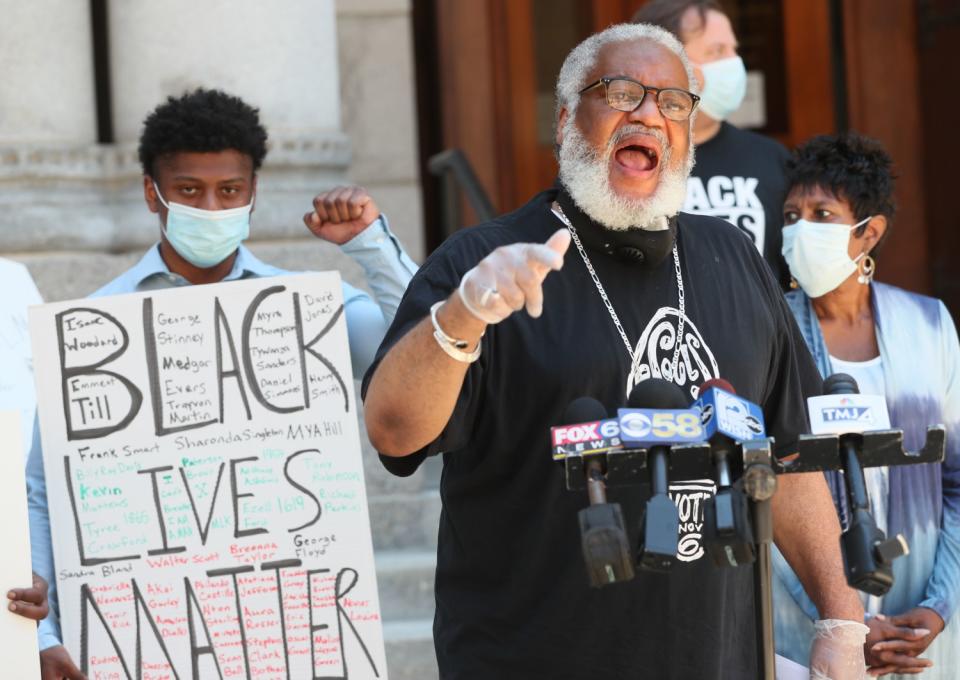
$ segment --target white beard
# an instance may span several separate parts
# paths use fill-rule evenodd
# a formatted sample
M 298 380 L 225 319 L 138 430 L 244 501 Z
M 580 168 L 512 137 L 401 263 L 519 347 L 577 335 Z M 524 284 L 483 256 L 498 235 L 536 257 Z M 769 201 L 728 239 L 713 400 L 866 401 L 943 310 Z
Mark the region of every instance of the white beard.
M 574 121 L 574 116 L 569 116 L 563 130 L 563 140 L 559 152 L 559 177 L 577 206 L 596 222 L 610 229 L 623 230 L 638 228 L 653 231 L 666 230 L 669 226 L 668 219 L 678 213 L 685 200 L 687 179 L 694 163 L 694 148 L 691 142 L 687 158 L 677 167 L 671 167 L 671 148 L 665 134 L 661 131 L 640 125 L 628 125 L 618 130 L 601 154 L 586 141 Z M 652 196 L 642 199 L 627 198 L 615 193 L 609 178 L 609 163 L 615 147 L 624 137 L 638 132 L 651 135 L 659 141 L 664 155 L 658 160 L 662 169 L 658 184 Z

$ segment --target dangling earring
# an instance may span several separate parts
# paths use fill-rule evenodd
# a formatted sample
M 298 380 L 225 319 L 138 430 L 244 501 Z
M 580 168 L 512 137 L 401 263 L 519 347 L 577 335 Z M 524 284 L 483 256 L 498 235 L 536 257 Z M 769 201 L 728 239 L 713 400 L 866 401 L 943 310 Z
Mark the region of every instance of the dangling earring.
M 799 288 L 799 285 L 795 278 L 791 277 L 790 279 L 789 286 L 791 290 L 795 290 Z
M 866 253 L 858 265 L 858 283 L 866 285 L 871 283 L 874 277 L 876 269 L 875 259 Z

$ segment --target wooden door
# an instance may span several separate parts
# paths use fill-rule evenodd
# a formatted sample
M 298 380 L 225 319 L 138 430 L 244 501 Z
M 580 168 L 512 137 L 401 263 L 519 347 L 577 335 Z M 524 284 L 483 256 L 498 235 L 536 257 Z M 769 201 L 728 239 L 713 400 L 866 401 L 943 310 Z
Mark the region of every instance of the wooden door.
M 474 167 L 483 186 L 500 212 L 513 209 L 552 182 L 556 171 L 552 145 L 552 84 L 564 54 L 593 30 L 592 4 L 576 0 L 491 0 L 437 1 L 435 7 L 438 47 L 437 54 L 443 147 L 462 149 Z

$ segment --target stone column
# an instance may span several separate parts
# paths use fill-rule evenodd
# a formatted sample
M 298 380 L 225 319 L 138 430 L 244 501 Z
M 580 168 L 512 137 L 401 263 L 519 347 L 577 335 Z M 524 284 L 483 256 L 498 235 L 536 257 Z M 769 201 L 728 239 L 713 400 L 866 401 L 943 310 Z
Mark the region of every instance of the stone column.
M 0 62 L 3 66 L 3 76 L 0 80 L 0 146 L 53 144 L 62 145 L 90 144 L 96 140 L 96 115 L 94 97 L 93 59 L 89 3 L 72 0 L 45 0 L 37 2 L 25 2 L 21 0 L 0 0 Z
M 96 146 L 96 113 L 92 38 L 89 2 L 74 0 L 44 0 L 40 1 L 0 0 L 0 64 L 4 64 L 0 85 L 0 254 L 18 256 L 29 264 L 40 289 L 48 298 L 55 289 L 60 296 L 78 297 L 90 292 L 89 285 L 76 284 L 73 277 L 82 278 L 77 269 L 49 259 L 48 252 L 109 249 L 112 237 L 111 209 L 104 199 L 102 179 L 116 160 L 106 148 Z
M 424 255 L 424 234 L 418 158 L 418 144 L 411 8 L 411 0 L 337 0 L 337 23 L 343 120 L 344 130 L 352 139 L 353 158 L 349 171 L 350 180 L 366 186 L 377 199 L 380 206 L 390 217 L 392 226 L 412 257 L 421 262 Z

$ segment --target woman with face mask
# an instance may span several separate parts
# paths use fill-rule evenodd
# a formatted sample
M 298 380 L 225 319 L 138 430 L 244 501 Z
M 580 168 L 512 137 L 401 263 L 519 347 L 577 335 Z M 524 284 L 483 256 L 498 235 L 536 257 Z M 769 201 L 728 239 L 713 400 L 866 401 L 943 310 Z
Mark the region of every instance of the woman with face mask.
M 943 680 L 960 678 L 960 622 L 950 620 L 960 603 L 960 347 L 952 318 L 941 301 L 873 281 L 880 247 L 890 232 L 894 210 L 891 159 L 878 143 L 855 134 L 817 137 L 798 147 L 788 165 L 790 188 L 784 207 L 783 252 L 795 285 L 787 300 L 823 376 L 842 371 L 855 377 L 863 394 L 884 394 L 893 427 L 903 429 L 908 450 L 921 449 L 928 424 L 943 423 L 948 428 L 945 463 L 864 469 L 868 494 L 876 523 L 888 535 L 905 534 L 911 553 L 895 560 L 895 584 L 883 598 L 863 596 L 870 631 L 863 651 L 871 675 L 914 676 Z M 773 557 L 777 653 L 802 662 L 812 636 L 816 611 L 779 552 Z M 839 473 L 827 473 L 835 498 L 841 498 L 843 480 Z

